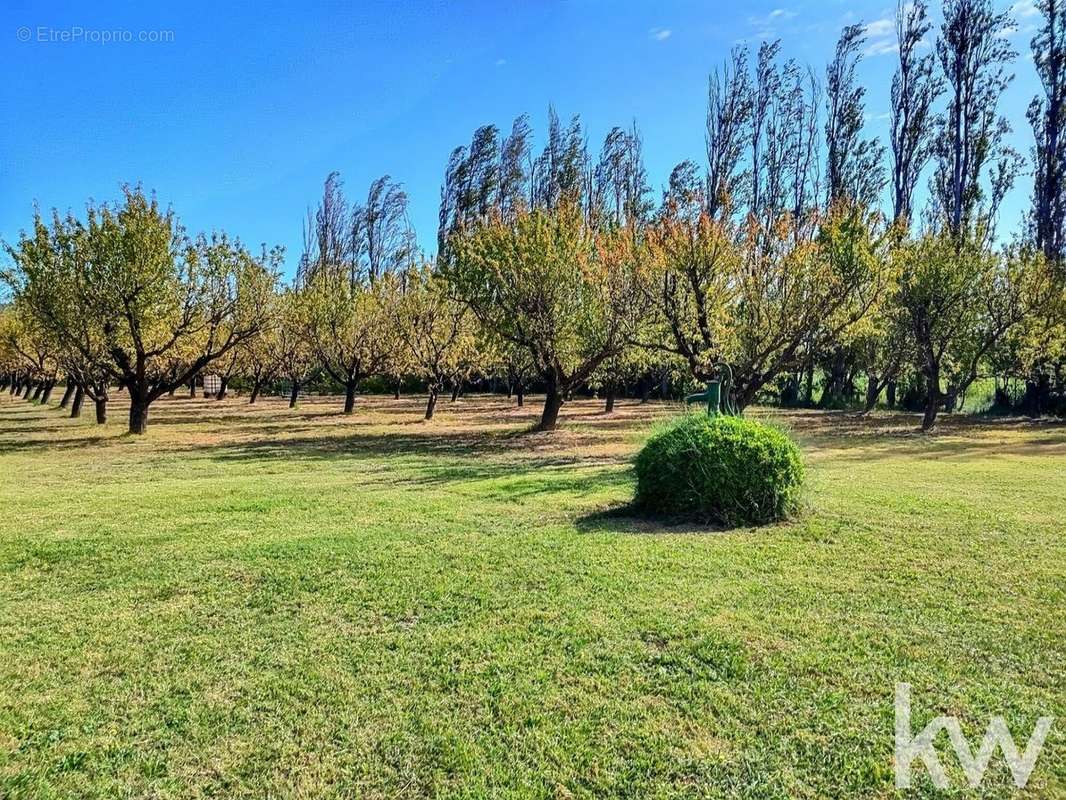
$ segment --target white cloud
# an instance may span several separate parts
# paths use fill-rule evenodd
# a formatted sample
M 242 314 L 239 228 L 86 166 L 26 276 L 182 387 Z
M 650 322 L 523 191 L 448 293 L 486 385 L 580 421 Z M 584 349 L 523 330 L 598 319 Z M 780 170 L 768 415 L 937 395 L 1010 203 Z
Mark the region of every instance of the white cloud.
M 1017 18 L 1023 18 L 1035 16 L 1040 14 L 1040 10 L 1036 6 L 1033 0 L 1020 0 L 1011 6 L 1010 10 L 1010 14 Z
M 888 17 L 883 17 L 864 26 L 864 33 L 869 38 L 864 52 L 865 56 L 878 56 L 898 53 L 898 44 L 896 34 L 896 23 L 894 18 Z
M 760 17 L 754 16 L 748 18 L 748 23 L 753 27 L 767 29 L 776 23 L 784 22 L 797 17 L 797 12 L 786 9 L 779 8 L 773 10 L 768 14 Z
M 502 58 L 500 58 L 495 61 L 495 65 L 498 66 L 502 66 L 506 64 L 507 63 L 506 59 Z
M 865 25 L 864 31 L 867 36 L 873 38 L 877 38 L 895 35 L 896 27 L 896 21 L 892 18 L 886 17 L 881 19 L 876 20 Z
M 865 49 L 864 54 L 871 57 L 894 54 L 899 51 L 898 42 L 894 39 L 881 39 L 870 42 Z
M 666 40 L 672 35 L 672 31 L 667 28 L 656 28 L 658 27 L 649 29 L 649 35 L 653 40 L 661 42 Z
M 1010 7 L 1009 13 L 1014 21 L 1014 25 L 1000 34 L 1005 38 L 1016 36 L 1028 36 L 1036 32 L 1039 28 L 1038 20 L 1032 18 L 1041 16 L 1041 11 L 1032 0 L 1019 0 Z

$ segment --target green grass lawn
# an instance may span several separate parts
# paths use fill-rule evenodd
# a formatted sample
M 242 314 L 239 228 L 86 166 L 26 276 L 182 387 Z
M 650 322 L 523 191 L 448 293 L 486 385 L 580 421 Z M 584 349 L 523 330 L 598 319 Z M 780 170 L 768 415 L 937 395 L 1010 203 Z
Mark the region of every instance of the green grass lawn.
M 631 458 L 664 406 L 625 404 L 609 418 L 591 401 L 566 405 L 563 431 L 524 435 L 538 408 L 512 409 L 502 397 L 444 402 L 434 423 L 420 423 L 422 399 L 361 399 L 350 419 L 338 414 L 338 399 L 313 399 L 292 412 L 276 397 L 249 409 L 242 400 L 160 400 L 146 438 L 124 436 L 120 400 L 107 427 L 15 399 L 0 399 L 0 797 L 794 797 L 893 796 L 893 690 L 900 680 L 913 684 L 915 729 L 939 714 L 959 715 L 976 748 L 991 715 L 1004 714 L 1021 747 L 1041 714 L 1058 717 L 1024 796 L 1066 796 L 1066 427 L 1017 421 L 979 422 L 948 418 L 931 438 L 916 434 L 914 416 L 795 413 L 776 416 L 801 441 L 809 468 L 808 511 L 796 522 L 755 531 L 664 527 L 617 513 L 633 493 Z M 1005 796 L 1011 779 L 998 751 L 981 789 L 989 797 Z M 945 735 L 938 749 L 960 788 L 965 784 Z M 918 795 L 934 793 L 920 762 Z

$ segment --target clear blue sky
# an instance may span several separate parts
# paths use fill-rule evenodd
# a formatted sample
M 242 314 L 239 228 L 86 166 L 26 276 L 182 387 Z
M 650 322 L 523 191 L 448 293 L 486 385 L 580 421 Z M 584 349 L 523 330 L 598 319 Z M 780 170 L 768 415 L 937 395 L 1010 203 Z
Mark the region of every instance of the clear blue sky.
M 595 151 L 611 126 L 636 120 L 643 133 L 649 176 L 657 192 L 674 164 L 688 157 L 703 162 L 707 74 L 736 41 L 781 37 L 784 53 L 823 71 L 841 25 L 860 20 L 871 24 L 870 54 L 862 68 L 870 130 L 885 132 L 889 80 L 895 65 L 891 19 L 894 3 L 884 0 L 772 2 L 532 0 L 486 2 L 383 0 L 379 2 L 199 3 L 48 3 L 5 0 L 0 11 L 0 92 L 8 123 L 0 128 L 0 237 L 11 242 L 31 219 L 32 203 L 80 211 L 87 199 L 112 200 L 123 182 L 141 182 L 173 206 L 191 232 L 222 228 L 251 245 L 283 243 L 290 272 L 301 252 L 301 223 L 328 172 L 339 169 L 350 194 L 362 197 L 370 180 L 386 172 L 405 185 L 411 198 L 411 215 L 423 247 L 434 248 L 440 182 L 447 154 L 483 123 L 508 127 L 518 113 L 529 112 L 538 135 L 543 134 L 549 102 L 565 117 L 580 112 Z M 1017 78 L 1002 107 L 1015 126 L 1016 144 L 1028 155 L 1032 138 L 1023 114 L 1038 85 L 1027 47 L 1036 18 L 1029 2 L 1017 4 Z M 1004 228 L 1017 223 L 1030 189 L 1025 177 L 1005 210 Z M 166 41 L 137 41 L 160 33 Z

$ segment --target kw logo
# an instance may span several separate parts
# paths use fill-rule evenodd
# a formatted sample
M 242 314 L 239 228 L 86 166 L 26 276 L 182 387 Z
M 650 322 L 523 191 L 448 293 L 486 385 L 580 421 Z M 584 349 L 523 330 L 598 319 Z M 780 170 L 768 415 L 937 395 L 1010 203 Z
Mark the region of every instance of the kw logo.
M 912 735 L 911 716 L 911 686 L 907 683 L 898 683 L 895 690 L 895 776 L 896 788 L 910 788 L 912 762 L 918 757 L 925 763 L 935 787 L 939 789 L 949 788 L 949 780 L 933 744 L 941 730 L 946 730 L 970 787 L 978 788 L 997 746 L 1002 750 L 1016 787 L 1021 788 L 1026 785 L 1032 773 L 1054 719 L 1051 715 L 1040 717 L 1023 753 L 1019 751 L 1003 717 L 992 717 L 979 749 L 975 755 L 957 719 L 949 716 L 935 717 L 918 735 Z

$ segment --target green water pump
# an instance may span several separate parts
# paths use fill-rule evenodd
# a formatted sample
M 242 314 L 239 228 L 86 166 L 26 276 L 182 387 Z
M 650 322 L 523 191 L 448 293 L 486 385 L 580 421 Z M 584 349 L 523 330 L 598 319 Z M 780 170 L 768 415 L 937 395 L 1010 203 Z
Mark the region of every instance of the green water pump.
M 686 405 L 701 404 L 706 404 L 708 416 L 715 417 L 721 414 L 736 416 L 736 410 L 730 395 L 733 380 L 732 371 L 727 363 L 716 364 L 714 368 L 718 375 L 717 379 L 709 381 L 705 392 L 688 395 L 685 399 Z

